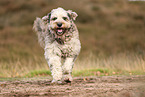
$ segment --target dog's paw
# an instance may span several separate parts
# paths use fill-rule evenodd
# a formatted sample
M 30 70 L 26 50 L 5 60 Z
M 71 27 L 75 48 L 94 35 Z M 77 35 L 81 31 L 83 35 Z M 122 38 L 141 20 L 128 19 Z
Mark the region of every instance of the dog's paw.
M 72 76 L 69 74 L 67 75 L 63 75 L 63 79 L 62 80 L 67 83 L 71 83 L 73 80 Z
M 63 85 L 62 81 L 58 80 L 52 80 L 51 83 L 52 85 L 59 84 L 61 85 L 62 83 Z

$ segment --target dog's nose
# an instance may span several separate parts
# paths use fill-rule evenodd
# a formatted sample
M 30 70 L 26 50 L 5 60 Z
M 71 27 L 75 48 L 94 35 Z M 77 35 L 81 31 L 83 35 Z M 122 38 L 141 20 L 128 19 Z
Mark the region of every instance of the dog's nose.
M 60 27 L 62 26 L 62 23 L 57 23 L 57 26 Z

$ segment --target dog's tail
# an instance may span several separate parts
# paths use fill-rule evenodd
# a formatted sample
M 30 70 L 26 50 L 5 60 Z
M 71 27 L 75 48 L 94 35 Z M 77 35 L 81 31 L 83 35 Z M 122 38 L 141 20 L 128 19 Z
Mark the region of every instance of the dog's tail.
M 33 29 L 36 33 L 37 31 L 38 41 L 39 42 L 41 47 L 44 48 L 45 42 L 45 30 L 44 32 L 45 28 L 45 24 L 42 19 L 37 17 L 35 21 L 34 22 Z

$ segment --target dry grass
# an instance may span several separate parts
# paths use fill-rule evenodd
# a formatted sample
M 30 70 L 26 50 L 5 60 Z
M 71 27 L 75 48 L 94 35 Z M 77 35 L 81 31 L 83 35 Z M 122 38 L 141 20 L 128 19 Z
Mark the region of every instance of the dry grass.
M 13 61 L 6 62 L 0 63 L 0 72 L 1 70 L 0 75 L 0 77 L 21 77 L 30 72 L 31 71 L 38 70 L 42 70 L 46 69 L 44 70 L 49 70 L 47 63 L 45 63 L 45 59 L 36 57 L 34 57 L 30 59 L 25 60 L 27 59 L 20 59 Z
M 78 59 L 75 64 L 74 66 L 73 73 L 74 76 L 87 76 L 94 75 L 101 76 L 97 73 L 102 71 L 103 75 L 112 75 L 116 74 L 120 75 L 127 74 L 127 75 L 132 74 L 145 74 L 145 61 L 143 57 L 144 56 L 138 56 L 133 54 L 131 55 L 124 54 L 116 56 L 106 57 L 106 58 L 101 56 L 99 57 L 94 56 L 91 54 L 84 59 Z M 0 77 L 28 77 L 41 76 L 45 76 L 50 74 L 49 72 L 49 68 L 44 58 L 37 57 L 33 57 L 33 60 L 32 58 L 26 61 L 27 60 L 18 60 L 13 62 L 5 63 L 0 63 Z
M 111 70 L 124 71 L 132 72 L 135 71 L 141 72 L 145 72 L 145 60 L 143 56 L 138 56 L 134 54 L 122 54 L 108 57 L 104 58 L 105 57 L 99 57 L 99 56 L 97 57 L 91 54 L 89 54 L 91 55 L 86 57 L 88 58 L 82 59 L 77 61 L 75 66 L 74 69 L 75 70 L 93 69 L 102 68 Z

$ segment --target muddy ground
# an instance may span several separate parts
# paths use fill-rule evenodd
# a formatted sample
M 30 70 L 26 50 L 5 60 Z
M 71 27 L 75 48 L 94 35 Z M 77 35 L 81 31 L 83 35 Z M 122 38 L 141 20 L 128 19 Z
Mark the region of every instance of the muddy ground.
M 0 97 L 38 97 L 36 96 L 45 97 L 145 97 L 145 75 L 139 76 L 135 75 L 137 76 L 112 76 L 94 77 L 75 77 L 73 81 L 73 82 L 65 84 L 59 85 L 53 85 L 49 83 L 51 82 L 50 78 L 43 78 L 31 79 L 27 79 L 11 81 L 1 81 L 0 84 Z

